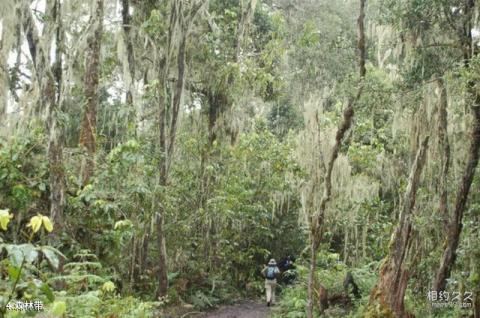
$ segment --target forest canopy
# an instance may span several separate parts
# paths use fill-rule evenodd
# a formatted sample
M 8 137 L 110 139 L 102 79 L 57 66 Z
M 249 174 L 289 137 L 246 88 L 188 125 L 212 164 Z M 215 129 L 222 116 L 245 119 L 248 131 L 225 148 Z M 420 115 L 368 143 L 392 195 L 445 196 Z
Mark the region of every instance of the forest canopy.
M 480 153 L 480 3 L 469 0 L 0 0 L 0 318 L 7 317 L 286 317 L 480 317 L 480 178 L 476 172 Z M 279 273 L 271 279 L 265 273 L 266 264 L 279 265 Z M 278 290 L 277 304 L 270 293 Z

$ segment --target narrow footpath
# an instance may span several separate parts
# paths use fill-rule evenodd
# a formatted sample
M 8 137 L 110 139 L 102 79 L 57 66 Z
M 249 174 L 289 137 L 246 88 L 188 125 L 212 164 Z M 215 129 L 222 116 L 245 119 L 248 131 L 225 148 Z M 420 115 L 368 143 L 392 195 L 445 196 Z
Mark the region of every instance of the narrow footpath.
M 265 318 L 269 317 L 270 308 L 264 303 L 249 300 L 247 301 L 243 301 L 230 306 L 222 307 L 215 311 L 196 316 L 196 318 Z

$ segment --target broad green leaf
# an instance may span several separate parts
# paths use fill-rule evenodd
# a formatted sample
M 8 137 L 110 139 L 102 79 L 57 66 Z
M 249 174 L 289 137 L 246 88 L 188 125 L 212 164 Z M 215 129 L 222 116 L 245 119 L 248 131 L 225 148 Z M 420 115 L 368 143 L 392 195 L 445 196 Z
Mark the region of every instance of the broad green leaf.
M 23 261 L 24 256 L 22 250 L 16 245 L 10 244 L 6 244 L 5 247 L 7 251 L 9 259 L 12 265 L 16 267 L 20 267 Z
M 51 311 L 52 314 L 56 316 L 60 316 L 64 315 L 67 309 L 67 306 L 65 302 L 63 301 L 55 301 L 52 306 Z
M 41 250 L 44 255 L 47 259 L 49 261 L 50 265 L 56 269 L 58 269 L 59 263 L 59 259 L 55 252 L 50 249 L 47 247 L 42 247 Z
M 47 297 L 50 302 L 53 302 L 55 300 L 55 296 L 54 296 L 53 292 L 50 287 L 47 283 L 43 283 L 40 288 L 40 289 Z
M 9 213 L 9 210 L 7 209 L 3 210 L 0 210 L 0 228 L 3 230 L 7 230 L 7 226 L 10 221 L 13 217 L 13 215 Z
M 10 280 L 14 281 L 18 279 L 18 278 L 21 273 L 20 269 L 21 268 L 10 265 L 8 267 L 8 273 Z
M 38 255 L 38 252 L 35 247 L 31 244 L 21 244 L 23 245 L 19 245 L 18 247 L 21 251 L 22 252 L 26 262 L 28 263 L 32 263 L 33 262 L 37 259 Z
M 58 256 L 60 256 L 63 257 L 66 261 L 67 257 L 57 249 L 51 246 L 47 245 L 45 246 L 43 246 L 39 249 L 48 249 L 55 253 Z M 94 255 L 93 253 L 92 255 Z
M 30 227 L 34 233 L 38 232 L 41 226 L 42 222 L 42 217 L 39 215 L 38 215 L 31 218 L 29 223 L 28 223 L 27 227 Z

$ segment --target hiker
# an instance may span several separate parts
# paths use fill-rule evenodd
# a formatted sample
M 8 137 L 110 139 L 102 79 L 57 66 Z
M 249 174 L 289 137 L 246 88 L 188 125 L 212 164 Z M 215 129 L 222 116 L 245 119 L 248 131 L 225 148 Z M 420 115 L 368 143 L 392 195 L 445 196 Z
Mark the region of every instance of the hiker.
M 272 258 L 268 263 L 268 264 L 262 271 L 262 273 L 265 278 L 265 282 L 267 306 L 271 306 L 270 305 L 275 303 L 275 290 L 277 283 L 276 277 L 281 273 L 280 272 L 279 268 L 277 266 L 276 260 Z
M 296 267 L 294 264 L 295 260 L 296 260 L 294 256 L 290 255 L 287 255 L 279 261 L 278 266 L 279 269 L 281 273 L 281 283 L 288 285 L 288 284 L 292 284 L 295 280 L 297 275 L 296 274 L 296 270 L 295 272 Z
M 349 286 L 351 285 L 352 289 L 351 292 L 354 296 L 354 297 L 358 299 L 361 298 L 360 290 L 353 277 L 352 273 L 349 271 L 347 273 L 343 283 L 345 293 L 348 297 L 350 294 L 350 290 Z

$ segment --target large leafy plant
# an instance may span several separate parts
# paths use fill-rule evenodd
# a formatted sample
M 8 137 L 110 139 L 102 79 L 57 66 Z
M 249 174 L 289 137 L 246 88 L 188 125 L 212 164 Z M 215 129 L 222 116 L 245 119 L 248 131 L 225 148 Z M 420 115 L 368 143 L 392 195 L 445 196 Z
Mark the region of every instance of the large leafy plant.
M 0 235 L 0 274 L 3 282 L 0 286 L 0 313 L 2 317 L 6 315 L 9 303 L 16 300 L 21 300 L 16 298 L 20 296 L 25 300 L 40 300 L 46 303 L 54 303 L 55 299 L 54 293 L 49 285 L 46 281 L 44 276 L 45 266 L 57 270 L 60 263 L 60 258 L 64 258 L 63 254 L 56 249 L 48 245 L 40 245 L 31 243 L 35 235 L 43 235 L 43 232 L 51 232 L 53 229 L 53 225 L 50 219 L 46 216 L 39 214 L 30 219 L 30 221 L 26 227 L 30 229 L 30 233 L 28 243 L 18 244 L 4 242 L 4 240 Z M 0 231 L 6 231 L 13 216 L 7 209 L 0 210 Z M 56 313 L 60 313 L 58 302 L 52 307 Z

